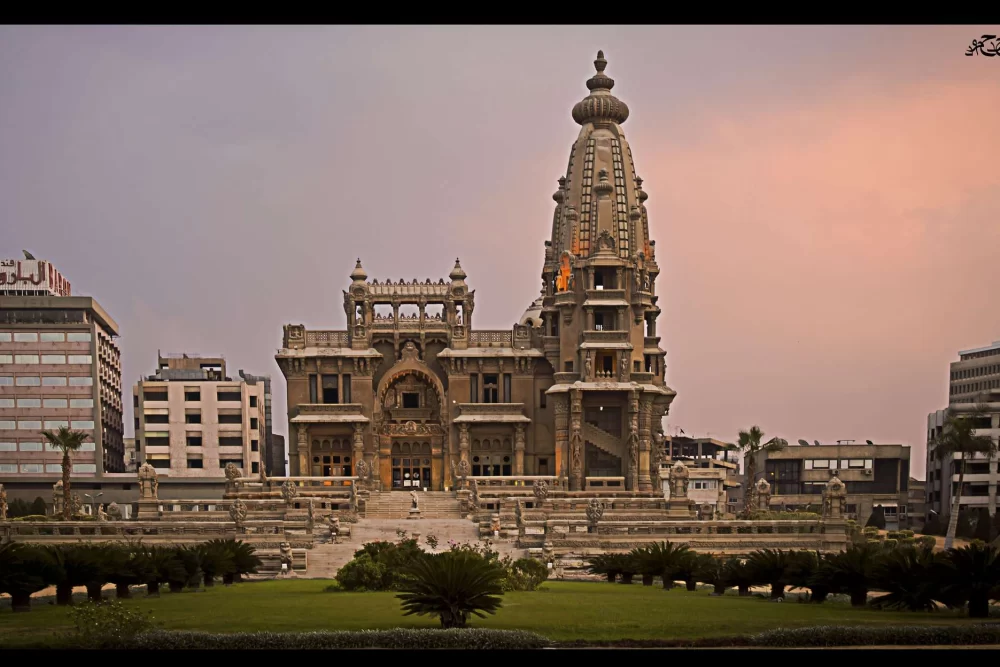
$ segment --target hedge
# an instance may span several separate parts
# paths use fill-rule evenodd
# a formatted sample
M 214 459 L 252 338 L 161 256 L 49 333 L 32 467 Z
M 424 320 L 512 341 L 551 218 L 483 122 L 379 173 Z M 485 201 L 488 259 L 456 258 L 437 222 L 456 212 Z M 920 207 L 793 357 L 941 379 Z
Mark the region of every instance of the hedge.
M 1000 623 L 957 626 L 820 626 L 805 628 L 771 630 L 749 636 L 751 645 L 765 647 L 814 647 L 894 645 L 909 646 L 954 645 L 983 645 L 1000 644 Z
M 141 650 L 186 649 L 243 650 L 248 649 L 292 650 L 297 649 L 349 649 L 372 648 L 399 649 L 467 649 L 488 650 L 535 649 L 550 646 L 551 641 L 532 632 L 472 628 L 468 629 L 401 629 L 370 631 L 344 631 L 292 633 L 259 632 L 222 634 L 182 631 L 155 631 L 142 634 L 117 646 L 108 646 L 108 648 Z

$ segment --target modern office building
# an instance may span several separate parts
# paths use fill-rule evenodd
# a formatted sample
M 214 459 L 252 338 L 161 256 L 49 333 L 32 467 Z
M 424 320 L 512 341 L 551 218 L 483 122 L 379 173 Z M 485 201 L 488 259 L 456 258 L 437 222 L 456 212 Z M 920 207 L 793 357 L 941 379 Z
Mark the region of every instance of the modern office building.
M 959 352 L 959 360 L 950 364 L 949 405 L 975 403 L 981 400 L 985 392 L 1000 389 L 1000 340 L 989 346 Z
M 140 464 L 149 462 L 168 485 L 176 487 L 179 498 L 200 485 L 203 492 L 205 483 L 215 487 L 214 491 L 220 491 L 226 465 L 232 462 L 246 476 L 258 476 L 263 458 L 261 449 L 266 437 L 265 382 L 228 378 L 225 358 L 181 354 L 159 355 L 157 371 L 133 387 L 133 404 L 135 408 L 135 444 Z M 193 488 L 183 488 L 167 480 L 192 481 Z
M 262 383 L 264 387 L 265 425 L 263 436 L 261 460 L 268 475 L 280 477 L 285 475 L 284 437 L 273 434 L 271 379 L 270 375 L 252 375 L 241 370 L 238 375 L 249 384 Z
M 847 493 L 846 516 L 865 524 L 876 506 L 882 506 L 885 512 L 887 529 L 909 528 L 909 500 L 910 446 L 898 444 L 857 444 L 849 440 L 843 440 L 834 445 L 805 446 L 793 444 L 777 452 L 758 452 L 755 461 L 755 479 L 747 482 L 752 483 L 763 477 L 771 484 L 771 509 L 805 509 L 810 506 L 821 507 L 823 490 L 830 479 L 835 476 L 845 483 Z
M 714 506 L 719 513 L 733 513 L 739 509 L 729 502 L 730 494 L 738 488 L 741 482 L 737 463 L 728 443 L 710 438 L 695 438 L 680 436 L 665 436 L 664 451 L 665 457 L 661 462 L 661 483 L 665 498 L 669 499 L 670 492 L 669 479 L 669 469 L 679 461 L 689 468 L 688 496 L 700 506 L 706 504 Z
M 20 497 L 31 500 L 39 496 L 50 499 L 52 485 L 61 478 L 61 452 L 48 445 L 41 431 L 68 427 L 91 435 L 80 451 L 73 455 L 72 476 L 98 483 L 104 475 L 125 472 L 121 390 L 121 362 L 116 340 L 119 334 L 118 325 L 93 297 L 71 295 L 69 284 L 48 262 L 30 259 L 0 261 L 0 482 L 5 485 L 11 498 Z

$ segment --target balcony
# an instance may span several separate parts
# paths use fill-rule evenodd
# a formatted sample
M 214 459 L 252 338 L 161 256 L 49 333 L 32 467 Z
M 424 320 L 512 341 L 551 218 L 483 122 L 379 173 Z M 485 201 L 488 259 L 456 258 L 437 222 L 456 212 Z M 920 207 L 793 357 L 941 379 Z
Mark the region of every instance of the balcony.
M 348 331 L 306 331 L 306 347 L 349 347 Z
M 513 342 L 512 331 L 506 330 L 481 330 L 477 331 L 470 331 L 469 336 L 469 347 L 513 347 Z
M 432 410 L 429 408 L 393 408 L 389 410 L 392 420 L 396 422 L 407 422 L 411 421 L 419 423 L 430 421 L 432 418 Z
M 363 415 L 363 405 L 356 403 L 348 404 L 299 404 L 295 410 L 295 416 L 291 419 L 292 423 L 316 424 L 331 423 L 366 423 L 370 420 Z
M 627 330 L 606 330 L 585 330 L 583 333 L 583 342 L 594 344 L 618 344 L 629 343 L 630 339 L 630 332 Z
M 531 420 L 523 415 L 524 403 L 459 403 L 460 416 L 454 419 L 454 423 L 530 423 Z
M 606 300 L 625 300 L 626 296 L 624 289 L 591 289 L 586 291 L 586 297 L 588 301 L 595 300 L 601 301 Z

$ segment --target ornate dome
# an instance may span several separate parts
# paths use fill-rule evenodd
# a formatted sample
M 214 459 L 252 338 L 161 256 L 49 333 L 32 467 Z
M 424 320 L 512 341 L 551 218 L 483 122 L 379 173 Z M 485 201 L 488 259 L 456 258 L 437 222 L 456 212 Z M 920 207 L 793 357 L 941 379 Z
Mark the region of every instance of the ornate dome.
M 542 310 L 543 306 L 544 289 L 539 297 L 528 307 L 522 316 L 519 321 L 519 325 L 527 325 L 533 327 L 539 327 L 543 326 Z
M 611 122 L 621 124 L 629 117 L 629 107 L 610 93 L 615 81 L 603 73 L 608 63 L 600 50 L 594 63 L 597 72 L 586 84 L 591 94 L 583 100 L 575 105 L 572 111 L 572 115 L 577 124 L 584 125 L 588 123 L 597 124 Z

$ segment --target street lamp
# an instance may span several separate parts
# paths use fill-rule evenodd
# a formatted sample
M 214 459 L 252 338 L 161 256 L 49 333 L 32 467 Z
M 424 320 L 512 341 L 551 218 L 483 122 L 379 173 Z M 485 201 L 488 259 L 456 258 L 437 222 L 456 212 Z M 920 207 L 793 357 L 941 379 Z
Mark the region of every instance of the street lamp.
M 85 493 L 84 496 L 90 499 L 90 503 L 91 515 L 94 511 L 94 501 L 103 495 L 103 492 L 94 495 Z

